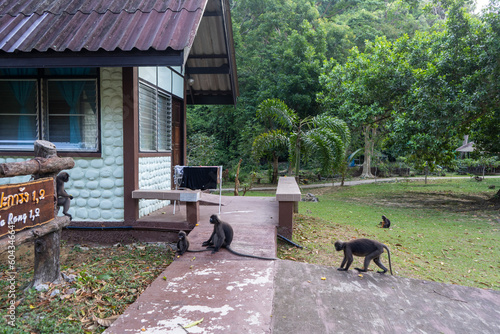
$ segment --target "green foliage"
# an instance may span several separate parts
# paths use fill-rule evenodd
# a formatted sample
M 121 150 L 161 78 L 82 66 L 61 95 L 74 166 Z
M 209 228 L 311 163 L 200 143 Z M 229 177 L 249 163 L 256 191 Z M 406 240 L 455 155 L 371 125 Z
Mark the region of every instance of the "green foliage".
M 323 115 L 301 119 L 284 102 L 277 99 L 270 99 L 262 102 L 257 109 L 257 115 L 266 122 L 266 127 L 271 130 L 255 138 L 253 149 L 255 156 L 259 157 L 265 154 L 272 154 L 274 170 L 277 171 L 277 158 L 279 151 L 288 146 L 290 164 L 294 166 L 296 176 L 300 169 L 301 153 L 306 157 L 312 157 L 319 162 L 323 171 L 327 173 L 340 166 L 344 159 L 344 155 L 350 139 L 350 132 L 345 122 L 331 116 Z M 283 127 L 278 130 L 273 129 L 275 125 Z M 273 180 L 276 173 L 273 173 Z
M 216 160 L 216 156 L 214 156 L 214 152 L 216 145 L 216 140 L 213 135 L 208 137 L 206 134 L 199 132 L 200 133 L 195 133 L 190 136 L 187 145 L 188 155 L 187 157 L 188 165 L 199 166 L 207 166 L 214 165 Z
M 448 165 L 454 159 L 457 140 L 465 134 L 470 134 L 481 148 L 496 152 L 500 149 L 498 125 L 498 107 L 500 98 L 499 79 L 490 73 L 498 73 L 499 58 L 498 37 L 499 29 L 493 31 L 492 27 L 498 27 L 498 1 L 493 5 L 490 13 L 484 16 L 484 21 L 468 13 L 461 1 L 451 1 L 445 5 L 448 9 L 445 29 L 426 32 L 418 32 L 411 36 L 404 36 L 391 43 L 385 38 L 376 38 L 374 42 L 367 42 L 363 53 L 354 48 L 344 65 L 331 61 L 325 64 L 321 78 L 325 90 L 317 97 L 334 114 L 342 117 L 359 132 L 363 129 L 368 133 L 367 127 L 374 127 L 378 136 L 391 135 L 379 142 L 395 156 L 407 156 L 422 167 L 433 169 L 437 165 Z
M 232 13 L 238 70 L 238 78 L 241 94 L 236 108 L 215 106 L 191 107 L 188 112 L 188 137 L 199 132 L 213 138 L 215 146 L 211 154 L 215 164 L 233 166 L 242 158 L 242 166 L 254 164 L 251 154 L 253 141 L 258 135 L 272 129 L 267 122 L 256 122 L 258 104 L 271 98 L 281 100 L 302 120 L 325 113 L 344 119 L 351 128 L 353 148 L 366 146 L 365 157 L 375 150 L 389 152 L 393 156 L 408 156 L 421 163 L 445 165 L 451 162 L 457 141 L 467 133 L 481 151 L 500 152 L 499 63 L 500 25 L 498 0 L 494 0 L 487 11 L 480 15 L 470 15 L 471 1 L 444 1 L 420 2 L 412 0 L 382 1 L 326 1 L 312 2 L 308 0 L 243 0 L 232 3 Z M 285 131 L 284 126 L 273 124 L 278 128 Z

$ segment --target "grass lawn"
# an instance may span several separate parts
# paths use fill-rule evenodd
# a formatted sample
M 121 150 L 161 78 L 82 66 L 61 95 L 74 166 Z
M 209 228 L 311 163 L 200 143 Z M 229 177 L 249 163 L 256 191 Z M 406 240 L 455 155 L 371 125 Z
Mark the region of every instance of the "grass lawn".
M 338 239 L 345 241 L 357 238 L 367 238 L 379 240 L 390 247 L 393 271 L 395 275 L 482 288 L 500 289 L 500 202 L 487 201 L 500 189 L 500 177 L 479 182 L 470 179 L 432 180 L 426 185 L 422 182 L 379 183 L 346 187 L 333 187 L 310 189 L 302 189 L 303 194 L 309 192 L 319 197 L 319 202 L 300 202 L 294 230 L 294 241 L 306 248 L 301 250 L 283 242 L 279 243 L 279 257 L 304 262 L 339 267 L 343 254 L 334 250 L 333 243 Z M 377 228 L 383 214 L 391 220 L 391 229 Z M 362 262 L 357 258 L 351 267 L 362 266 Z M 381 261 L 388 267 L 387 255 L 383 254 Z M 370 269 L 377 270 L 376 264 L 370 263 Z M 493 184 L 496 189 L 489 189 Z

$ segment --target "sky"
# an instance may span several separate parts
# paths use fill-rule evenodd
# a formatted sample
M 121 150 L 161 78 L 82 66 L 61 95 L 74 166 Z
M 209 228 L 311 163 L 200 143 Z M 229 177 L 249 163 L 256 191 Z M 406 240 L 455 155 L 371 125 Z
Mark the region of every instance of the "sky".
M 476 12 L 478 12 L 484 7 L 488 4 L 489 0 L 476 0 L 477 5 L 476 8 Z

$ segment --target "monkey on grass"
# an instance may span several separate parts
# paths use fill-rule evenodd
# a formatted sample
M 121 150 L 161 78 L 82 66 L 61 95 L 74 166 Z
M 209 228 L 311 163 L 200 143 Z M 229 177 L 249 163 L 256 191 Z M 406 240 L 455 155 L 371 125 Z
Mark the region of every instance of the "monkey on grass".
M 353 255 L 361 257 L 365 257 L 364 262 L 364 267 L 361 269 L 356 267 L 355 269 L 361 272 L 366 272 L 370 262 L 372 259 L 376 265 L 383 270 L 377 273 L 386 273 L 387 269 L 380 261 L 380 256 L 384 251 L 384 249 L 387 250 L 391 275 L 393 275 L 389 249 L 386 245 L 374 240 L 361 238 L 345 242 L 338 240 L 334 243 L 336 251 L 344 250 L 344 258 L 338 271 L 347 271 L 352 263 L 353 261 Z
M 63 214 L 67 216 L 72 220 L 72 216 L 68 213 L 67 213 L 70 207 L 70 200 L 73 199 L 73 196 L 67 193 L 64 188 L 64 183 L 68 182 L 69 178 L 69 174 L 66 172 L 62 172 L 57 175 L 56 180 L 57 207 L 63 206 Z
M 221 248 L 225 248 L 232 253 L 239 256 L 247 257 L 266 260 L 278 260 L 275 258 L 261 257 L 248 254 L 239 253 L 230 248 L 234 233 L 232 228 L 230 224 L 221 220 L 216 214 L 210 216 L 210 223 L 214 225 L 213 231 L 210 237 L 207 241 L 203 242 L 202 246 L 208 246 L 207 249 L 211 249 L 213 254 Z
M 391 223 L 389 219 L 384 215 L 382 215 L 382 222 L 379 223 L 379 227 L 384 228 L 389 228 Z
M 189 246 L 190 244 L 189 240 L 185 231 L 179 231 L 178 236 L 177 249 L 177 253 L 178 255 L 182 255 L 186 252 L 203 252 L 208 250 L 209 249 L 197 250 L 189 250 Z

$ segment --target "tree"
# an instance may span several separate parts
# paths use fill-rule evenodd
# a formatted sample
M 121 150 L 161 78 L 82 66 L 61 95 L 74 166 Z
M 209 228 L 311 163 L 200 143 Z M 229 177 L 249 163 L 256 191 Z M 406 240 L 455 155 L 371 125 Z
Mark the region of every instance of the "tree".
M 385 128 L 385 124 L 400 107 L 401 96 L 405 94 L 412 82 L 411 70 L 407 67 L 407 62 L 396 52 L 391 43 L 386 38 L 382 37 L 376 39 L 375 43 L 367 42 L 364 53 L 359 52 L 357 48 L 352 49 L 350 57 L 344 65 L 338 64 L 333 60 L 325 64 L 320 79 L 325 90 L 317 96 L 325 108 L 329 109 L 331 114 L 344 118 L 352 128 L 357 129 L 364 134 L 364 159 L 362 177 L 374 177 L 371 173 L 371 159 L 376 141 Z
M 269 152 L 277 147 L 283 148 L 284 144 L 288 147 L 290 164 L 293 168 L 297 177 L 299 175 L 301 156 L 309 156 L 315 158 L 320 165 L 323 172 L 328 173 L 341 166 L 350 138 L 350 133 L 344 121 L 327 115 L 322 115 L 300 119 L 294 110 L 290 109 L 283 101 L 276 99 L 270 99 L 262 102 L 258 109 L 259 118 L 268 120 L 268 132 L 262 134 L 256 138 L 253 145 L 256 156 Z M 283 129 L 275 129 L 274 124 L 279 124 Z
M 259 135 L 254 141 L 252 147 L 254 157 L 258 157 L 266 156 L 272 160 L 272 165 L 273 169 L 271 183 L 276 184 L 278 181 L 278 158 L 280 154 L 287 151 L 289 146 L 288 130 L 292 128 L 296 117 L 295 112 L 286 106 L 282 101 L 275 99 L 269 99 L 262 102 L 257 109 L 257 118 L 264 122 L 265 132 Z
M 461 1 L 453 1 L 447 14 L 446 30 L 430 34 L 417 34 L 409 43 L 403 54 L 412 69 L 414 81 L 404 98 L 406 108 L 404 112 L 396 114 L 394 120 L 391 124 L 393 148 L 400 154 L 408 154 L 417 160 L 425 159 L 428 165 L 445 164 L 454 158 L 458 139 L 469 133 L 471 139 L 491 148 L 498 147 L 498 115 L 498 108 L 500 103 L 499 66 L 498 60 L 500 56 L 498 42 L 498 25 L 498 1 L 496 13 L 483 22 L 467 12 Z
M 216 158 L 214 155 L 214 150 L 216 145 L 216 141 L 213 136 L 208 136 L 202 133 L 195 133 L 190 136 L 187 145 L 187 160 L 189 165 L 198 166 L 196 165 L 205 166 L 213 165 Z

